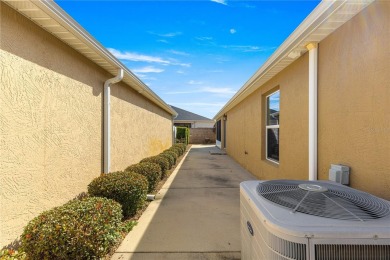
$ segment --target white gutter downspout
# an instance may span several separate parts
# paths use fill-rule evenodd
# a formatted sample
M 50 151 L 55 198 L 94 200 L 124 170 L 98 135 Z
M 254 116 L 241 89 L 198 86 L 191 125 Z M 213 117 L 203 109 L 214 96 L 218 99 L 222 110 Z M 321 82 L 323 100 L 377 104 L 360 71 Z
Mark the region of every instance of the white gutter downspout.
M 111 129 L 110 122 L 110 85 L 119 82 L 123 79 L 123 75 L 124 75 L 123 69 L 119 69 L 118 71 L 118 75 L 115 77 L 107 80 L 104 84 L 104 169 L 103 169 L 105 174 L 109 173 L 110 171 L 110 139 L 111 135 L 110 133 Z
M 317 109 L 317 78 L 318 56 L 318 43 L 309 43 L 306 47 L 309 52 L 309 121 L 309 180 L 317 180 L 317 116 L 318 118 Z
M 178 116 L 176 115 L 177 116 L 172 116 L 172 121 L 171 119 L 172 125 L 172 145 L 174 145 L 176 140 L 176 128 L 174 124 L 174 119 Z

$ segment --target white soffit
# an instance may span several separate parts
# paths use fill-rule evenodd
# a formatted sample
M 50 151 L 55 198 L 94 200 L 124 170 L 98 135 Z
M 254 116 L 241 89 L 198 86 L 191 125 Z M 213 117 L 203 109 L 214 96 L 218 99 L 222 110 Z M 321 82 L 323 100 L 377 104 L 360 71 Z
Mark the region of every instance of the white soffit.
M 307 52 L 306 45 L 312 42 L 319 42 L 329 35 L 342 25 L 348 21 L 375 0 L 323 0 L 295 30 L 259 69 L 213 118 L 216 120 L 244 99 L 293 62 L 301 55 Z
M 49 0 L 37 1 L 38 0 L 23 1 L 5 0 L 4 2 L 23 15 L 76 50 L 89 59 L 116 77 L 119 67 L 125 71 L 123 81 L 148 99 L 172 115 L 177 115 L 177 113 L 156 94 L 139 79 L 125 66 L 117 59 L 91 35 L 85 30 L 72 18 L 53 1 Z

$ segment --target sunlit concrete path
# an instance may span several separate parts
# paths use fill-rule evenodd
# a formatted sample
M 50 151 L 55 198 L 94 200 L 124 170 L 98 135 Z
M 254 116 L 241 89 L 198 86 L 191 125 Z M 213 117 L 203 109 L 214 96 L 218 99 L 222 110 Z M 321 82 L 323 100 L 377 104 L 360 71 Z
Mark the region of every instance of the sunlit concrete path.
M 193 145 L 182 162 L 172 174 L 159 193 L 156 200 L 152 202 L 139 220 L 138 225 L 131 231 L 111 259 L 240 259 L 240 236 L 239 183 L 246 180 L 255 179 L 252 175 L 244 169 L 227 155 L 215 154 L 221 151 L 216 146 Z

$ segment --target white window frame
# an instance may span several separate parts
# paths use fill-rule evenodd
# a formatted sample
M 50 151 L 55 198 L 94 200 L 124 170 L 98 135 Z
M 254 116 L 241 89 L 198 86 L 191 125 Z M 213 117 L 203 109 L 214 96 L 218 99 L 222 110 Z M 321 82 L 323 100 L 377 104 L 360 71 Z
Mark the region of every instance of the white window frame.
M 279 124 L 277 125 L 268 125 L 268 103 L 269 105 L 268 98 L 278 92 L 279 92 L 279 114 L 280 112 L 280 90 L 277 90 L 266 96 L 265 101 L 265 124 L 265 156 L 266 160 L 279 165 L 279 161 L 268 157 L 268 129 L 279 129 Z M 279 139 L 280 141 L 280 137 L 278 134 L 278 144 L 280 145 Z

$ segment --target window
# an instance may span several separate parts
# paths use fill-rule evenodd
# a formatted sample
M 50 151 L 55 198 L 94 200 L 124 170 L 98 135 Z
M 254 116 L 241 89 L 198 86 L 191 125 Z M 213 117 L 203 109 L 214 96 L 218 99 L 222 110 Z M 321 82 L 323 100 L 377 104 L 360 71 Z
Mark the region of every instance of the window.
M 217 130 L 216 137 L 217 141 L 221 141 L 221 120 L 218 120 L 216 124 L 216 132 Z
M 279 161 L 279 133 L 280 135 L 279 127 L 279 123 L 280 101 L 280 94 L 279 90 L 266 97 L 266 159 L 278 163 Z

